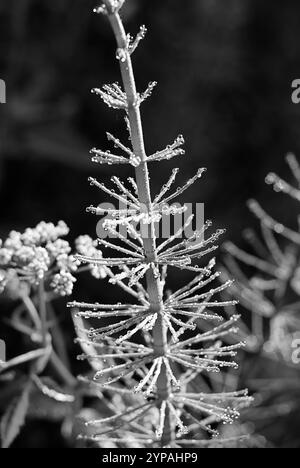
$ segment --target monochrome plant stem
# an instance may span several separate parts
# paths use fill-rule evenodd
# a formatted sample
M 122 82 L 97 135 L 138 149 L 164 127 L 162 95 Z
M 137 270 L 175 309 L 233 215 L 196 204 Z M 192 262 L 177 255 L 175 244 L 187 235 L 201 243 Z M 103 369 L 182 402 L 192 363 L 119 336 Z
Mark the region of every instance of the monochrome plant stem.
M 147 214 L 151 214 L 152 210 L 152 202 L 149 173 L 147 162 L 147 157 L 145 148 L 143 128 L 139 101 L 132 62 L 128 44 L 127 36 L 119 12 L 112 9 L 110 0 L 104 0 L 108 13 L 108 17 L 115 36 L 120 57 L 120 66 L 123 84 L 127 99 L 128 113 L 133 153 L 141 162 L 135 169 L 136 182 L 138 190 L 138 197 L 140 202 L 147 210 Z M 157 262 L 157 251 L 154 221 L 151 221 L 147 234 L 143 236 L 143 241 L 146 261 L 151 265 L 146 275 L 148 293 L 150 305 L 152 312 L 159 315 L 153 330 L 153 349 L 156 356 L 167 357 L 168 350 L 166 325 L 163 319 L 163 301 L 160 277 L 155 271 L 155 265 Z M 157 383 L 157 392 L 158 402 L 167 401 L 171 394 L 171 388 L 165 364 L 162 364 L 161 371 Z M 161 441 L 162 446 L 169 445 L 175 438 L 175 426 L 173 419 L 167 404 L 163 433 Z
M 31 319 L 36 330 L 36 331 L 40 331 L 41 329 L 41 320 L 38 312 L 30 297 L 26 294 L 25 294 L 21 296 L 22 301 Z
M 39 305 L 40 316 L 41 324 L 41 329 L 42 343 L 45 348 L 47 345 L 47 332 L 48 334 L 47 325 L 47 313 L 46 298 L 44 282 L 45 281 L 41 280 L 38 287 Z
M 50 358 L 50 362 L 54 369 L 65 385 L 71 389 L 76 388 L 77 384 L 77 379 L 73 376 L 69 370 L 53 349 Z

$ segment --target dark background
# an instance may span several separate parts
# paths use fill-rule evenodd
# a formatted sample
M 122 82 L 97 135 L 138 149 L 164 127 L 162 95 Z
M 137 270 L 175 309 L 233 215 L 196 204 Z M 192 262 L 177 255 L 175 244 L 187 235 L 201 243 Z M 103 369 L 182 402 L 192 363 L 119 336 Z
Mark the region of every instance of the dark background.
M 300 77 L 299 2 L 290 0 L 285 2 L 250 0 L 202 0 L 182 2 L 175 0 L 130 0 L 124 10 L 128 28 L 133 34 L 143 22 L 149 27 L 149 35 L 134 57 L 138 86 L 142 91 L 149 81 L 155 79 L 160 83 L 151 100 L 144 105 L 143 110 L 147 148 L 149 153 L 163 148 L 182 132 L 186 139 L 187 156 L 173 163 L 183 168 L 182 179 L 191 176 L 198 167 L 206 166 L 209 170 L 204 180 L 189 192 L 189 201 L 205 201 L 207 216 L 220 226 L 228 227 L 228 238 L 239 239 L 241 228 L 253 222 L 244 204 L 249 197 L 262 198 L 267 209 L 272 206 L 273 194 L 264 187 L 264 177 L 269 170 L 278 170 L 285 176 L 284 154 L 289 151 L 300 152 L 300 107 L 291 103 L 291 81 Z M 105 130 L 121 135 L 124 130 L 121 114 L 108 110 L 102 102 L 90 94 L 90 88 L 119 79 L 119 71 L 114 57 L 115 45 L 109 26 L 103 18 L 91 13 L 95 0 L 13 0 L 0 2 L 0 74 L 7 84 L 7 104 L 0 107 L 0 234 L 3 238 L 11 228 L 22 229 L 39 221 L 65 219 L 71 227 L 73 235 L 95 232 L 95 220 L 85 214 L 85 206 L 101 200 L 101 195 L 90 188 L 86 182 L 88 175 L 98 175 L 108 180 L 112 170 L 92 166 L 88 152 L 92 146 L 106 149 Z M 163 163 L 152 178 L 153 187 L 158 189 L 170 172 L 170 163 Z
M 166 147 L 180 133 L 185 135 L 187 155 L 171 164 L 167 163 L 152 167 L 152 185 L 154 191 L 158 191 L 174 165 L 182 167 L 181 182 L 193 175 L 199 166 L 208 168 L 205 178 L 191 189 L 185 197 L 185 202 L 205 202 L 206 216 L 214 220 L 215 225 L 228 228 L 226 238 L 240 242 L 241 230 L 256 223 L 244 204 L 250 197 L 258 198 L 272 215 L 294 226 L 296 209 L 266 187 L 263 180 L 270 169 L 288 178 L 284 157 L 289 150 L 300 155 L 300 107 L 291 103 L 291 82 L 300 76 L 300 2 L 295 0 L 186 0 L 129 0 L 123 12 L 129 32 L 136 33 L 140 24 L 146 24 L 149 29 L 148 36 L 136 53 L 134 60 L 139 90 L 144 90 L 150 80 L 158 80 L 159 86 L 142 108 L 148 154 Z M 87 184 L 88 175 L 92 175 L 107 182 L 119 169 L 94 166 L 90 163 L 89 149 L 94 146 L 103 149 L 108 148 L 105 136 L 107 130 L 119 136 L 125 135 L 122 115 L 110 110 L 96 97 L 90 94 L 90 88 L 120 79 L 113 36 L 106 20 L 91 13 L 96 0 L 1 0 L 0 5 L 0 78 L 7 82 L 7 104 L 0 107 L 0 237 L 4 238 L 11 229 L 21 230 L 42 220 L 55 222 L 63 218 L 71 228 L 71 239 L 83 233 L 95 236 L 96 219 L 85 213 L 85 207 L 108 199 Z M 96 290 L 86 278 L 83 285 L 90 287 L 92 297 Z M 123 169 L 119 172 L 124 178 L 131 174 L 131 170 Z

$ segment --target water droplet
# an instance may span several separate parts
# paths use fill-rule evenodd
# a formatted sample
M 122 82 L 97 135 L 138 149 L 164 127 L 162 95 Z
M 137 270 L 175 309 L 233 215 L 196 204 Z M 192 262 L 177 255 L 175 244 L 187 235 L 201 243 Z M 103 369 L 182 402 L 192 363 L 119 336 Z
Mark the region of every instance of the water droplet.
M 127 58 L 127 51 L 125 49 L 119 48 L 118 48 L 116 54 L 116 59 L 120 61 L 121 63 L 125 63 Z

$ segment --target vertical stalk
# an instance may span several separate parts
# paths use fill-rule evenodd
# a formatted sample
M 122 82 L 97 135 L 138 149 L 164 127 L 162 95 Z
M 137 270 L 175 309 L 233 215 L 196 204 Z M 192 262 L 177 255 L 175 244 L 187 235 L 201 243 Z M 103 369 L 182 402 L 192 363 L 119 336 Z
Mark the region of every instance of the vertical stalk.
M 110 0 L 103 0 L 109 13 L 108 17 L 115 36 L 118 48 L 122 53 L 122 58 L 120 64 L 123 84 L 127 98 L 129 123 L 130 123 L 132 146 L 135 156 L 139 157 L 141 162 L 135 171 L 136 181 L 138 189 L 138 196 L 141 204 L 149 214 L 152 210 L 152 202 L 149 175 L 141 115 L 132 62 L 130 53 L 128 49 L 127 36 L 122 21 L 118 12 L 113 10 L 111 6 Z M 155 355 L 164 357 L 167 353 L 167 330 L 163 320 L 163 300 L 160 279 L 155 273 L 153 265 L 147 272 L 146 278 L 151 310 L 159 315 L 153 330 L 153 342 Z M 154 265 L 157 260 L 157 255 L 155 229 L 155 224 L 151 222 L 147 235 L 143 235 L 143 239 L 146 261 Z M 157 384 L 158 401 L 168 400 L 171 393 L 170 383 L 167 374 L 165 365 L 163 364 Z M 169 445 L 175 437 L 172 421 L 172 416 L 167 408 L 166 413 L 165 426 L 162 438 L 162 446 Z
M 45 289 L 44 282 L 45 281 L 41 280 L 38 287 L 39 305 L 39 309 L 41 324 L 41 328 L 42 344 L 45 348 L 47 345 L 47 335 L 48 331 L 47 326 L 47 312 L 45 294 Z

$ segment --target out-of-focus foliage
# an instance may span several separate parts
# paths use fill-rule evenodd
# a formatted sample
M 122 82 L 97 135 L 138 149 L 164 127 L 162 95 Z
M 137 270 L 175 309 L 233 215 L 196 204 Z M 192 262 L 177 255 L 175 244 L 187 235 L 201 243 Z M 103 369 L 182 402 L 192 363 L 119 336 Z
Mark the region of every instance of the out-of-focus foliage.
M 106 277 L 106 271 L 101 267 L 80 267 L 75 254 L 91 255 L 101 259 L 102 253 L 97 248 L 97 243 L 88 236 L 80 236 L 75 243 L 76 249 L 72 251 L 70 244 L 64 237 L 69 233 L 69 229 L 65 223 L 61 221 L 57 224 L 41 222 L 34 228 L 28 228 L 23 232 L 12 231 L 4 241 L 0 240 L 0 292 L 4 310 L 1 316 L 1 338 L 6 340 L 8 354 L 5 361 L 0 362 L 0 408 L 1 422 L 0 426 L 1 446 L 6 449 L 13 443 L 25 424 L 28 418 L 36 419 L 57 420 L 62 426 L 62 434 L 69 443 L 76 425 L 75 416 L 80 411 L 83 394 L 90 392 L 83 390 L 72 373 L 71 356 L 68 349 L 68 340 L 72 339 L 69 326 L 69 338 L 65 338 L 61 325 L 62 318 L 58 316 L 57 301 L 60 297 L 71 296 L 77 274 L 87 271 L 97 279 Z
M 261 205 L 253 200 L 248 203 L 251 210 L 260 222 L 261 237 L 253 230 L 245 230 L 245 238 L 251 250 L 241 249 L 228 242 L 224 246 L 227 253 L 224 259 L 223 280 L 234 274 L 236 282 L 230 293 L 239 300 L 244 323 L 240 333 L 247 343 L 246 353 L 240 361 L 241 379 L 252 391 L 257 392 L 257 408 L 251 409 L 247 412 L 247 419 L 253 424 L 254 432 L 264 436 L 267 443 L 276 447 L 299 448 L 299 429 L 300 404 L 299 389 L 300 365 L 300 322 L 299 253 L 300 239 L 298 218 L 292 227 L 287 226 L 264 211 Z M 291 185 L 273 173 L 267 176 L 266 183 L 273 186 L 274 190 L 284 196 L 289 195 L 291 199 L 281 200 L 282 206 L 287 207 L 300 202 L 300 167 L 294 155 L 288 155 L 287 161 L 292 171 L 296 184 Z M 235 306 L 231 312 L 237 314 Z

